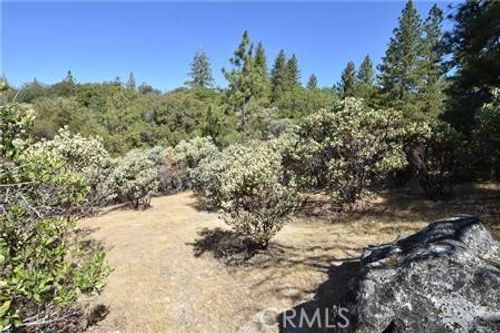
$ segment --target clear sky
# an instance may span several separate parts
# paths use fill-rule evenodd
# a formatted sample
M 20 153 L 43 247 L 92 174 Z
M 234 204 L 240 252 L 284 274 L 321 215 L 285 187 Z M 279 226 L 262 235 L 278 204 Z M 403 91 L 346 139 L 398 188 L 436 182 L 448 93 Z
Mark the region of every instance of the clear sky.
M 138 83 L 146 82 L 164 91 L 183 85 L 194 52 L 200 47 L 209 55 L 217 85 L 226 85 L 220 69 L 228 64 L 228 59 L 238 44 L 243 30 L 248 29 L 252 41 L 263 41 L 268 57 L 268 65 L 271 66 L 279 50 L 283 48 L 288 56 L 295 53 L 298 57 L 304 83 L 311 73 L 316 73 L 320 86 L 330 86 L 339 80 L 341 71 L 350 59 L 358 66 L 366 54 L 370 54 L 375 63 L 379 63 L 404 4 L 399 2 L 267 3 L 246 3 L 228 2 L 216 3 L 124 2 L 50 3 L 8 2 L 2 1 L 1 70 L 15 87 L 35 78 L 45 83 L 53 83 L 63 79 L 70 68 L 78 82 L 110 81 L 119 76 L 124 82 L 132 71 Z M 417 2 L 416 6 L 422 16 L 427 14 L 433 2 Z M 439 3 L 444 12 L 448 12 L 447 3 Z

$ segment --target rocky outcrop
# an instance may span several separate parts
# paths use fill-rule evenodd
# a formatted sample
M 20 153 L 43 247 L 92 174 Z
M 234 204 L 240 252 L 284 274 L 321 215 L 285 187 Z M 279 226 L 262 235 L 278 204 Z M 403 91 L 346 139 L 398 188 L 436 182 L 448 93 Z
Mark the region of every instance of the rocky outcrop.
M 357 277 L 351 281 L 349 292 L 343 300 L 350 313 L 349 331 L 364 333 L 393 332 L 500 332 L 500 245 L 492 236 L 479 219 L 469 216 L 460 216 L 434 222 L 420 232 L 389 244 L 367 247 L 361 261 L 361 269 Z

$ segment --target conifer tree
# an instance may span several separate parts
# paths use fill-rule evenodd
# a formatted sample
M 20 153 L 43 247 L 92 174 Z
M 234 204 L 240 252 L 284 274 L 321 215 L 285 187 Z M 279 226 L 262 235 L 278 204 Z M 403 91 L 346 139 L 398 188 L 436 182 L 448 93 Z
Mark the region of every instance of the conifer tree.
M 343 71 L 341 78 L 341 85 L 342 97 L 344 98 L 350 96 L 354 96 L 355 92 L 356 80 L 356 71 L 354 63 L 350 60 Z
M 443 112 L 443 107 L 445 83 L 444 76 L 446 70 L 443 62 L 443 58 L 445 54 L 445 50 L 443 37 L 443 33 L 441 29 L 441 24 L 443 19 L 442 12 L 438 6 L 434 3 L 424 24 L 423 52 L 422 71 L 423 78 L 422 97 L 423 106 L 421 111 L 430 117 L 436 117 Z
M 452 16 L 454 27 L 446 37 L 446 43 L 452 56 L 451 66 L 454 74 L 451 78 L 451 86 L 446 90 L 449 97 L 444 118 L 451 123 L 454 127 L 467 133 L 471 131 L 476 113 L 483 104 L 489 102 L 493 99 L 492 88 L 500 86 L 500 49 L 499 45 L 500 5 L 499 1 L 476 0 L 464 2 L 458 5 Z
M 307 89 L 312 90 L 317 89 L 317 86 L 318 84 L 316 75 L 313 72 L 309 78 L 307 84 Z
M 264 86 L 265 95 L 269 97 L 270 87 L 270 83 L 267 63 L 267 59 L 264 47 L 261 41 L 257 45 L 255 52 L 255 57 L 254 61 L 256 66 L 256 70 L 260 73 Z
M 261 97 L 265 90 L 265 81 L 255 63 L 255 59 L 253 55 L 253 45 L 251 42 L 247 31 L 244 31 L 239 47 L 235 50 L 232 58 L 230 58 L 230 62 L 233 68 L 229 71 L 223 68 L 223 73 L 229 84 L 229 100 L 239 113 L 240 117 L 240 131 L 245 131 L 247 126 L 248 108 L 251 99 Z
M 387 101 L 388 106 L 394 106 L 402 110 L 405 115 L 412 118 L 417 117 L 419 108 L 417 105 L 418 100 L 417 96 L 421 89 L 422 85 L 422 73 L 421 69 L 422 49 L 422 23 L 417 11 L 412 1 L 409 0 L 406 4 L 399 19 L 398 27 L 394 31 L 389 43 L 383 62 L 380 66 L 380 80 L 383 90 L 384 100 Z
M 127 88 L 133 90 L 137 89 L 136 88 L 136 81 L 132 72 L 130 72 L 126 85 Z
M 300 79 L 301 75 L 300 72 L 298 65 L 298 60 L 295 54 L 293 54 L 289 60 L 287 62 L 287 86 L 288 90 L 290 90 L 300 86 Z
M 259 42 L 256 48 L 255 55 L 255 62 L 256 66 L 260 68 L 262 72 L 267 74 L 268 69 L 267 64 L 267 60 L 264 47 L 262 43 L 263 42 Z
M 281 50 L 275 60 L 273 67 L 271 71 L 271 97 L 272 101 L 276 101 L 284 92 L 287 79 L 287 71 L 286 56 L 283 49 Z
M 357 79 L 356 96 L 363 98 L 370 105 L 370 100 L 373 96 L 375 92 L 374 79 L 374 70 L 372 61 L 369 55 L 366 55 L 363 61 L 360 66 L 359 70 L 357 74 Z
M 190 64 L 191 70 L 188 74 L 191 79 L 185 83 L 192 88 L 208 88 L 213 86 L 214 80 L 212 75 L 212 71 L 210 65 L 209 59 L 205 52 L 198 50 L 194 55 L 192 63 Z
M 360 84 L 373 85 L 374 81 L 374 73 L 373 64 L 371 58 L 367 54 L 360 66 L 357 76 L 358 81 Z

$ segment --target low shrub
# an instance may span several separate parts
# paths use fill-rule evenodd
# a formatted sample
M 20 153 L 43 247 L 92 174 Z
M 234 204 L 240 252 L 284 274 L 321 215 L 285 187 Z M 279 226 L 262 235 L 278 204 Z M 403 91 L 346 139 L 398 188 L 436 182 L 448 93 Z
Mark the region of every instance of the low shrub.
M 388 174 L 405 166 L 406 162 L 403 147 L 404 130 L 401 115 L 396 111 L 389 109 L 377 110 L 367 107 L 361 100 L 353 98 L 346 98 L 332 110 L 322 110 L 304 120 L 297 132 L 298 141 L 293 156 L 296 162 L 292 163 L 303 188 L 325 190 L 330 194 L 334 204 L 341 209 L 361 198 L 369 192 L 369 187 L 376 181 L 383 178 Z
M 140 207 L 146 208 L 150 206 L 150 197 L 157 192 L 159 183 L 158 178 L 158 168 L 153 159 L 150 158 L 149 151 L 141 150 L 132 150 L 124 156 L 120 158 L 116 161 L 116 165 L 106 180 L 104 185 L 106 192 L 110 194 L 107 200 L 114 199 L 118 201 L 127 203 L 132 207 L 136 209 Z
M 72 169 L 66 161 L 57 153 L 49 149 L 43 149 L 43 145 L 35 149 L 27 149 L 34 144 L 30 137 L 34 112 L 27 106 L 5 105 L 0 107 L 0 125 L 2 142 L 1 146 L 0 185 L 0 331 L 4 332 L 21 331 L 28 328 L 43 330 L 57 321 L 64 328 L 64 321 L 77 313 L 77 300 L 80 295 L 98 292 L 103 288 L 105 279 L 109 272 L 102 252 L 87 246 L 76 236 L 74 228 L 74 207 L 78 207 L 87 198 L 88 188 L 85 174 Z
M 37 143 L 31 146 L 29 150 L 36 150 L 50 152 L 65 162 L 66 166 L 72 171 L 80 173 L 84 175 L 88 186 L 88 194 L 85 201 L 80 205 L 81 213 L 86 214 L 95 212 L 100 207 L 106 204 L 109 196 L 104 185 L 105 180 L 112 171 L 113 163 L 100 138 L 87 138 L 77 134 L 72 134 L 65 128 L 59 130 L 58 134 L 51 140 L 45 140 Z
M 464 148 L 465 144 L 463 136 L 451 127 L 448 123 L 442 122 L 435 122 L 431 124 L 425 123 L 414 123 L 411 127 L 408 133 L 406 148 L 407 156 L 409 162 L 426 196 L 431 199 L 447 196 L 452 193 L 453 185 L 457 177 L 457 171 L 459 159 L 464 156 Z
M 218 149 L 209 137 L 196 137 L 187 141 L 182 141 L 174 147 L 166 148 L 163 153 L 164 157 L 162 165 L 160 168 L 160 190 L 164 193 L 170 193 L 191 188 L 193 181 L 193 169 L 197 167 L 201 160 L 218 152 Z
M 262 144 L 253 147 L 234 145 L 229 147 L 212 158 L 203 160 L 195 171 L 195 175 L 197 193 L 210 200 L 213 205 L 221 208 L 223 220 L 236 231 L 247 236 L 260 248 L 266 248 L 271 238 L 281 229 L 300 202 L 294 181 L 285 181 L 281 155 L 270 145 Z

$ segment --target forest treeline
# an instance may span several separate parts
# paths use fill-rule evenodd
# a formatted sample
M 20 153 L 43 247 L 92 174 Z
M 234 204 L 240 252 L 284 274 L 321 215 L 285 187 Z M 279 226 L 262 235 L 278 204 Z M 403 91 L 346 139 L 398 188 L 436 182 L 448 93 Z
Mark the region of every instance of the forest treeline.
M 195 54 L 185 86 L 164 94 L 146 84 L 137 85 L 132 74 L 124 84 L 119 79 L 104 83 L 78 83 L 70 71 L 64 80 L 51 86 L 34 81 L 16 90 L 4 80 L 1 85 L 0 149 L 0 330 L 10 332 L 22 330 L 71 331 L 82 314 L 77 301 L 83 294 L 100 292 L 110 271 L 102 250 L 77 237 L 74 221 L 79 217 L 95 214 L 106 205 L 122 203 L 134 208 L 149 207 L 151 196 L 191 188 L 205 206 L 219 211 L 223 220 L 259 250 L 266 250 L 270 240 L 302 205 L 307 195 L 319 192 L 330 200 L 332 215 L 348 214 L 358 201 L 381 188 L 403 184 L 412 176 L 417 179 L 428 197 L 435 200 L 450 194 L 454 183 L 466 180 L 497 180 L 500 174 L 500 1 L 468 1 L 454 6 L 450 19 L 455 24 L 450 32 L 442 31 L 443 12 L 434 5 L 425 19 L 420 18 L 412 1 L 407 1 L 381 63 L 376 69 L 368 55 L 360 65 L 348 62 L 339 83 L 329 88 L 320 88 L 314 74 L 303 87 L 298 56 L 281 51 L 272 64 L 268 64 L 264 44 L 253 42 L 246 31 L 223 73 L 228 85 L 225 89 L 215 88 L 208 56 L 200 50 Z
M 326 88 L 318 87 L 316 74 L 311 74 L 305 87 L 301 84 L 302 75 L 298 56 L 281 50 L 272 64 L 267 58 L 263 42 L 254 43 L 246 31 L 223 73 L 227 81 L 227 89 L 215 88 L 208 56 L 201 50 L 195 54 L 185 86 L 163 93 L 147 84 L 137 85 L 132 72 L 126 83 L 118 79 L 103 83 L 78 83 L 70 72 L 61 82 L 47 86 L 36 80 L 10 92 L 11 98 L 16 95 L 16 102 L 31 103 L 37 112 L 34 134 L 40 138 L 53 138 L 60 127 L 67 126 L 71 132 L 103 137 L 105 148 L 114 154 L 122 154 L 133 148 L 174 145 L 183 140 L 198 136 L 211 136 L 220 147 L 250 139 L 275 137 L 287 127 L 322 109 L 332 108 L 335 103 L 347 96 L 363 98 L 368 105 L 375 108 L 396 108 L 409 120 L 439 118 L 447 121 L 456 129 L 468 136 L 471 132 L 475 113 L 484 103 L 492 100 L 491 87 L 498 86 L 499 59 L 498 48 L 498 4 L 485 1 L 474 1 L 456 6 L 452 12 L 453 30 L 446 32 L 442 31 L 443 14 L 439 6 L 433 6 L 425 19 L 420 17 L 413 3 L 409 1 L 403 10 L 380 65 L 376 69 L 369 55 L 359 65 L 349 62 L 342 73 L 341 81 Z

